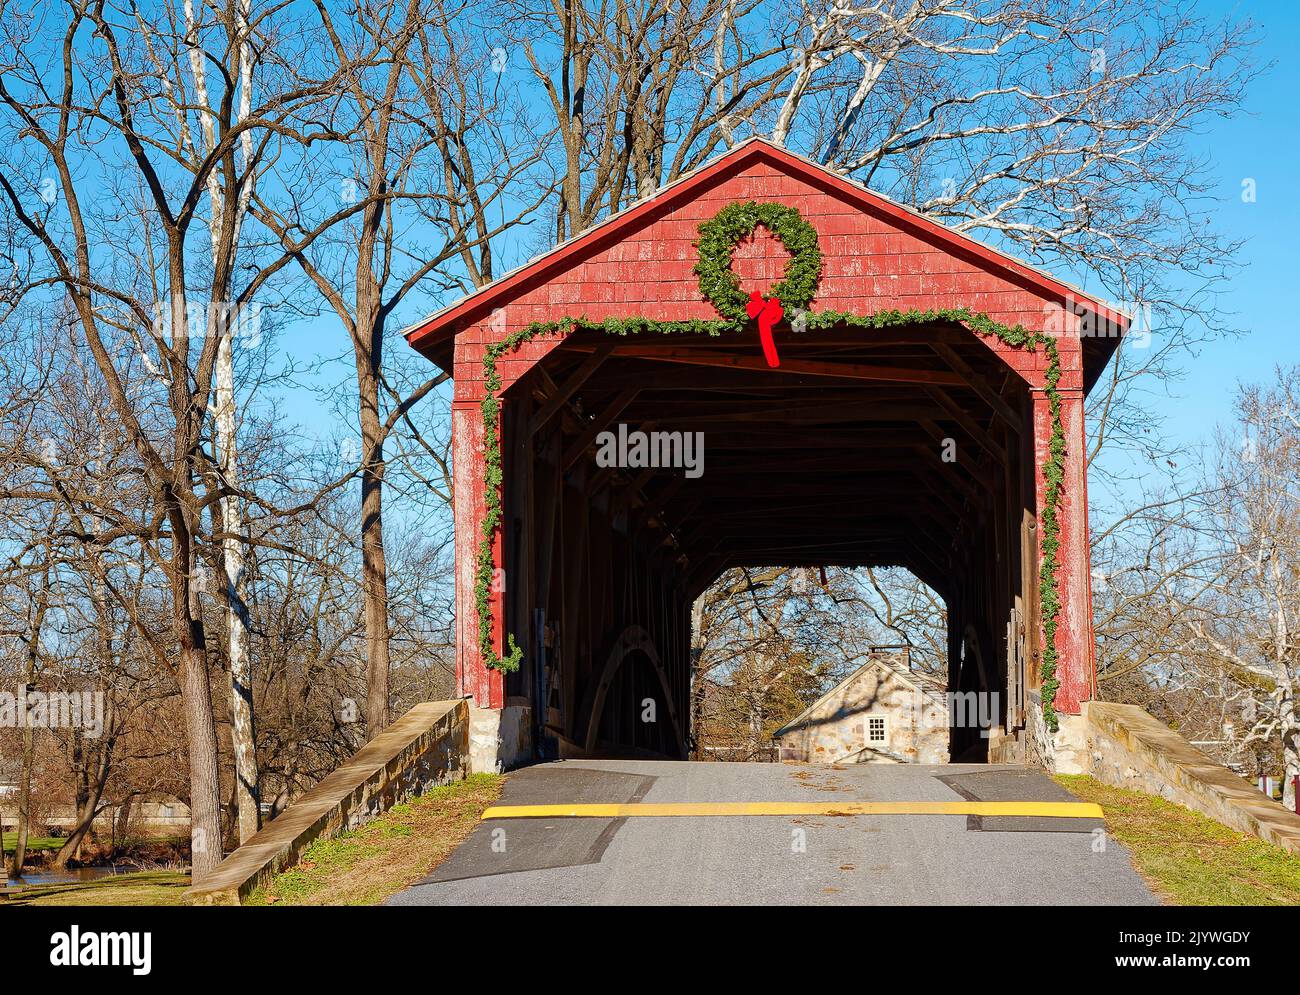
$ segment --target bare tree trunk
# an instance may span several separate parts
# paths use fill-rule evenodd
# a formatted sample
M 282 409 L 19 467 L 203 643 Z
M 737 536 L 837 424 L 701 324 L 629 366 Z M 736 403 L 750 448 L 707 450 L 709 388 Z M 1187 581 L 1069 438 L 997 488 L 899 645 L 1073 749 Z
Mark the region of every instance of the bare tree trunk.
M 192 635 L 182 636 L 182 662 L 181 680 L 182 702 L 190 752 L 190 788 L 192 875 L 196 884 L 220 864 L 223 856 L 220 828 L 220 815 L 218 749 L 210 686 L 201 635 L 197 641 Z
M 115 848 L 120 849 L 126 846 L 130 829 L 130 821 L 137 792 L 130 792 L 119 804 L 114 825 L 113 842 Z
M 382 487 L 385 468 L 383 449 L 384 440 L 378 405 L 378 373 L 380 358 L 377 354 L 364 358 L 359 350 L 357 368 L 361 402 L 360 424 L 364 457 L 361 478 L 361 515 L 362 591 L 364 604 L 367 677 L 366 725 L 368 738 L 373 738 L 389 723 L 390 673 L 387 576 L 383 529 Z
M 93 826 L 108 773 L 106 749 L 89 750 L 82 730 L 73 729 L 73 764 L 77 774 L 75 806 L 76 823 L 51 864 L 57 869 L 63 869 L 71 859 L 81 859 L 83 843 L 93 835 Z
M 1297 718 L 1294 696 L 1287 695 L 1287 700 L 1283 702 L 1281 729 L 1281 735 L 1283 770 L 1283 804 L 1289 811 L 1297 812 L 1296 778 L 1300 776 L 1300 722 Z
M 241 503 L 237 494 L 222 497 L 220 504 L 227 623 L 228 651 L 230 674 L 232 744 L 235 763 L 235 793 L 238 811 L 239 839 L 241 845 L 260 829 L 259 791 L 253 704 L 252 665 L 249 650 L 250 618 L 244 595 L 245 552 L 242 539 L 243 525 Z M 237 488 L 239 478 L 235 414 L 232 327 L 223 329 L 215 367 L 214 388 L 218 458 L 223 478 L 228 487 Z
M 21 876 L 30 830 L 30 817 L 32 773 L 34 754 L 34 733 L 31 723 L 24 721 L 22 727 L 21 754 L 21 768 L 19 788 L 15 847 L 11 858 L 10 877 L 17 878 Z M 25 660 L 25 668 L 21 687 L 22 697 L 19 707 L 26 709 L 28 693 L 35 682 L 39 658 L 41 634 L 49 602 L 50 575 L 47 561 L 43 582 L 34 614 Z
M 11 859 L 10 876 L 16 878 L 21 876 L 30 829 L 30 815 L 32 768 L 34 749 L 34 734 L 30 722 L 24 722 L 22 731 L 21 764 L 15 846 Z M 35 664 L 40 628 L 39 620 L 34 628 L 31 643 L 28 648 L 26 669 L 20 688 L 22 693 L 21 708 L 26 708 L 27 694 L 35 680 Z M 43 603 L 37 613 L 38 619 L 43 618 L 45 608 Z
M 171 572 L 173 638 L 179 649 L 179 680 L 190 762 L 191 858 L 193 883 L 198 883 L 221 863 L 222 852 L 219 754 L 211 689 L 207 665 L 206 638 L 198 598 L 191 580 L 195 563 L 189 517 L 180 505 L 174 503 L 167 511 L 173 534 Z M 184 315 L 183 297 L 173 293 L 174 327 L 179 327 Z M 172 286 L 181 286 L 178 278 Z
M 34 735 L 30 723 L 24 723 L 22 734 L 22 748 L 21 769 L 19 789 L 15 847 L 11 857 L 10 876 L 14 878 L 21 877 L 30 829 L 30 817 L 32 766 L 34 751 Z M 23 702 L 21 707 L 26 707 L 26 694 L 33 676 L 32 668 L 29 666 L 24 683 L 20 685 L 23 693 Z
M 746 753 L 746 760 L 752 760 L 758 753 L 761 743 L 762 722 L 763 718 L 761 704 L 758 698 L 751 697 L 748 702 L 749 708 L 749 741 Z
M 690 727 L 688 734 L 692 759 L 701 760 L 701 741 L 700 736 L 703 701 L 703 690 L 700 684 L 704 674 L 703 658 L 706 640 L 703 633 L 705 612 L 705 596 L 702 592 L 691 605 L 691 714 Z
M 244 596 L 245 557 L 242 503 L 237 494 L 227 494 L 218 501 L 227 623 L 227 648 L 230 671 L 230 707 L 240 843 L 246 841 L 260 829 L 260 816 L 252 683 L 252 666 L 249 648 L 250 620 Z M 208 321 L 209 333 L 219 336 L 213 381 L 213 397 L 217 461 L 225 487 L 237 489 L 239 478 L 233 339 L 241 320 L 231 297 L 233 265 L 241 230 L 255 182 L 252 172 L 246 174 L 237 197 L 227 198 L 216 168 L 207 173 L 206 181 L 211 207 L 209 227 L 214 275 Z M 227 29 L 237 53 L 239 89 L 236 122 L 247 120 L 251 108 L 253 59 L 249 37 L 249 0 L 240 0 L 233 10 L 233 23 Z M 210 105 L 204 57 L 197 44 L 201 29 L 192 5 L 185 4 L 186 25 L 193 41 L 188 50 L 191 72 L 199 104 L 205 108 Z M 205 150 L 210 152 L 219 143 L 213 118 L 200 114 L 199 127 Z M 244 131 L 240 141 L 246 171 L 253 158 L 253 132 Z M 234 147 L 226 153 L 226 173 L 233 176 Z M 182 133 L 188 135 L 185 114 L 178 115 Z

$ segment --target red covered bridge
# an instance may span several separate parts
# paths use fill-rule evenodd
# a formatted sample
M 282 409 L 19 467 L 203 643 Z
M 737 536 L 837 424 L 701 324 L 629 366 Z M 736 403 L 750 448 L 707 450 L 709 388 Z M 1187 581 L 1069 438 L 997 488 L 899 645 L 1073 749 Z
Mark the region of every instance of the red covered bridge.
M 1084 398 L 1117 345 L 1128 319 L 1069 286 L 763 140 L 754 139 L 407 331 L 409 344 L 454 375 L 457 674 L 460 690 L 482 707 L 514 710 L 545 755 L 581 756 L 628 750 L 682 757 L 688 740 L 691 602 L 725 569 L 745 565 L 901 565 L 929 584 L 948 604 L 950 690 L 999 692 L 999 728 L 987 741 L 994 757 L 1015 758 L 1053 712 L 1075 713 L 1094 690 L 1085 469 Z M 598 438 L 620 427 L 704 434 L 703 473 L 598 461 Z M 760 341 L 764 297 L 786 295 L 767 350 Z M 953 755 L 980 741 L 973 730 L 954 730 Z M 659 702 L 659 722 L 641 722 L 644 699 Z M 722 325 L 757 290 L 751 310 Z M 718 244 L 733 254 L 716 271 Z

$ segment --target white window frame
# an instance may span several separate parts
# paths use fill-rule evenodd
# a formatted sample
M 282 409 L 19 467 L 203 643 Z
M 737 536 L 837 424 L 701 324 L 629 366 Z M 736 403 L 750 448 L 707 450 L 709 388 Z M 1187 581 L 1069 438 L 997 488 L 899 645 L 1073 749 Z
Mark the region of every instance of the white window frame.
M 865 716 L 864 733 L 866 747 L 887 746 L 889 742 L 889 717 L 884 714 L 869 714 Z M 883 729 L 883 736 L 879 739 L 873 739 L 871 733 L 871 724 L 873 719 L 877 719 L 881 722 Z

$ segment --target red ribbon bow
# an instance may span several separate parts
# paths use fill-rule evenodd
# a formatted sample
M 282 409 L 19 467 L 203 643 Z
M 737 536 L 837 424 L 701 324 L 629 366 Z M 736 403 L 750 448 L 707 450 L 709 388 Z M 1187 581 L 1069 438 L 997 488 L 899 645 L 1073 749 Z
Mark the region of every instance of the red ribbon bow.
M 760 338 L 765 358 L 769 367 L 778 368 L 780 363 L 772 333 L 774 325 L 783 317 L 784 311 L 779 299 L 775 297 L 764 299 L 758 291 L 753 291 L 745 308 L 750 317 L 758 319 Z

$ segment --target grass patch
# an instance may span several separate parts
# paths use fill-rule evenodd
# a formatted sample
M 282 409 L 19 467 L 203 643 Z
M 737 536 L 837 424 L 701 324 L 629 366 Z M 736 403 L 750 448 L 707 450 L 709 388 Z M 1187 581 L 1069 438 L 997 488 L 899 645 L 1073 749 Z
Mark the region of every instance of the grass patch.
M 190 884 L 190 875 L 178 872 L 142 872 L 103 877 L 87 881 L 29 886 L 0 902 L 0 906 L 181 906 L 181 894 Z
M 47 850 L 58 850 L 64 843 L 66 839 L 38 836 L 29 836 L 26 848 L 28 853 Z M 16 849 L 18 833 L 10 831 L 3 834 L 3 848 L 6 854 L 11 854 Z
M 1189 809 L 1148 794 L 1109 786 L 1085 775 L 1059 775 L 1054 779 L 1081 799 L 1103 806 L 1107 833 L 1130 850 L 1135 867 L 1156 893 L 1168 904 L 1225 906 L 1238 905 L 1300 905 L 1300 855 L 1227 827 Z
M 295 866 L 277 875 L 250 896 L 246 905 L 375 905 L 430 873 L 472 831 L 483 811 L 499 797 L 503 780 L 500 774 L 472 774 L 464 780 L 433 789 L 407 803 L 399 805 L 357 830 L 309 845 Z

